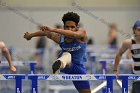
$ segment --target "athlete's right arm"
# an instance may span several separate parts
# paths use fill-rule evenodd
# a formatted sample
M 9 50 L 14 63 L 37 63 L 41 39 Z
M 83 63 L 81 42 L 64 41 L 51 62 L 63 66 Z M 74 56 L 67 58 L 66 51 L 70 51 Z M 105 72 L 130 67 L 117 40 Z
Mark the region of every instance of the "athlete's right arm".
M 123 54 L 126 50 L 130 48 L 131 44 L 131 39 L 128 39 L 123 42 L 121 47 L 118 51 L 115 58 L 114 69 L 114 73 L 116 74 L 116 78 L 118 78 L 118 66 L 121 58 Z
M 59 44 L 60 42 L 60 34 L 59 34 L 52 32 L 46 32 L 48 33 L 41 31 L 38 31 L 36 32 L 31 33 L 29 32 L 24 33 L 24 38 L 27 40 L 31 40 L 32 37 L 42 36 L 46 36 L 50 39 Z

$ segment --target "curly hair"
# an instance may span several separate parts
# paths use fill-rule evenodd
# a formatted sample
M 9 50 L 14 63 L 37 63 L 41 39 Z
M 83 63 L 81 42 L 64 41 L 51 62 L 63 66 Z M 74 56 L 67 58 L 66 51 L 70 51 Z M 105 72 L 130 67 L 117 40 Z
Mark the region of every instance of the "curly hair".
M 72 21 L 76 23 L 78 26 L 78 24 L 80 20 L 80 16 L 76 13 L 72 12 L 67 12 L 69 13 L 64 14 L 62 18 L 63 23 L 65 24 L 66 21 Z

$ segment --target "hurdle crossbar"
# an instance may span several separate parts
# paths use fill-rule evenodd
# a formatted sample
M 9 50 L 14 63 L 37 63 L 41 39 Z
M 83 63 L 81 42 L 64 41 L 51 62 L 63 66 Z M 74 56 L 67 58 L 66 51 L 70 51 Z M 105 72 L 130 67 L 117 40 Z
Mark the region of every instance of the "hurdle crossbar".
M 28 65 L 32 63 L 36 64 L 38 62 L 34 61 L 13 61 L 13 65 L 16 66 L 23 66 Z M 0 64 L 0 66 L 9 66 L 7 61 L 1 61 Z
M 19 78 L 25 79 L 26 75 L 25 77 L 25 74 L 0 74 L 0 80 L 15 80 L 16 78 L 17 77 L 21 77 Z
M 120 64 L 134 64 L 134 61 L 131 59 L 121 59 L 120 62 Z M 115 60 L 113 59 L 99 59 L 99 62 L 105 62 L 107 64 L 114 64 Z
M 22 79 L 32 80 L 30 81 L 32 81 L 31 92 L 32 93 L 38 93 L 38 80 L 67 80 L 78 81 L 93 80 L 106 80 L 106 83 L 103 85 L 107 84 L 107 85 L 106 89 L 107 93 L 113 93 L 113 80 L 116 80 L 116 76 L 113 74 L 109 74 L 105 75 L 101 74 L 95 74 L 91 75 L 93 74 L 79 75 L 70 75 L 64 74 L 60 75 L 48 74 L 31 74 L 27 75 L 21 74 L 0 74 L 0 80 L 14 80 L 15 78 L 16 84 L 16 93 L 22 93 Z M 118 80 L 122 80 L 122 93 L 129 93 L 128 90 L 128 80 L 140 80 L 140 75 L 135 75 L 131 74 L 133 75 L 123 74 L 119 74 L 118 78 L 120 79 Z
M 35 65 L 38 63 L 35 61 L 13 61 L 14 66 L 30 66 L 30 74 L 34 74 L 35 72 Z M 9 66 L 7 63 L 7 61 L 1 61 L 0 64 L 0 66 Z

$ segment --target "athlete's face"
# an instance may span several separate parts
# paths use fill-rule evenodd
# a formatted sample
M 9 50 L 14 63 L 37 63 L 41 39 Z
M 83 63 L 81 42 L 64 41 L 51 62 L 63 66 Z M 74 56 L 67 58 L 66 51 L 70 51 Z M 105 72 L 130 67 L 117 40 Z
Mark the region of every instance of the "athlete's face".
M 138 35 L 140 38 L 140 27 L 139 27 L 135 29 L 135 33 L 137 37 Z
M 71 21 L 66 21 L 64 25 L 64 29 L 66 30 L 77 31 L 77 26 L 75 22 Z

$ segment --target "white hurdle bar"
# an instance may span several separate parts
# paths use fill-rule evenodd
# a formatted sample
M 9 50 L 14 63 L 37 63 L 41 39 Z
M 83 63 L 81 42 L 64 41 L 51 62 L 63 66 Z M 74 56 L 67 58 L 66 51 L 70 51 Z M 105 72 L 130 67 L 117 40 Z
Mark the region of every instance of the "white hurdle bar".
M 54 80 L 52 81 L 65 80 L 79 81 L 92 80 L 106 80 L 107 84 L 106 91 L 105 93 L 113 93 L 113 80 L 116 80 L 116 76 L 114 74 L 102 75 L 104 74 L 99 74 L 91 75 L 93 74 L 79 75 L 70 75 L 64 74 L 60 75 L 48 74 L 30 74 L 26 76 L 27 75 L 21 74 L 0 74 L 0 80 L 15 80 L 16 82 L 16 93 L 22 93 L 22 80 L 25 79 L 30 80 L 32 81 L 31 92 L 32 93 L 38 93 L 38 80 Z M 120 80 L 122 80 L 122 93 L 128 93 L 128 80 L 140 80 L 140 75 L 132 75 L 120 74 L 118 78 Z
M 134 61 L 131 59 L 121 59 L 120 62 L 120 64 L 134 64 Z M 113 59 L 100 59 L 97 61 L 101 62 L 105 62 L 107 64 L 114 64 L 115 60 Z

